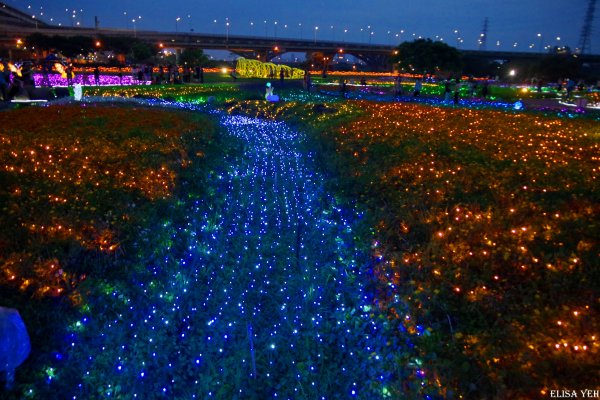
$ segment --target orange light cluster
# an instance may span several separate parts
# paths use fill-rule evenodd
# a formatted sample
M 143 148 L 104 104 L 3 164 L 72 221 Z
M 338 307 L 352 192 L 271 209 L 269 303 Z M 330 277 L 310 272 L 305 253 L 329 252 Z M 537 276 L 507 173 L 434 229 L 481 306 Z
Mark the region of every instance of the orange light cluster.
M 499 379 L 498 368 L 516 368 L 527 374 L 553 364 L 565 352 L 587 366 L 600 352 L 600 322 L 594 285 L 586 281 L 587 271 L 592 271 L 600 244 L 592 226 L 600 215 L 600 205 L 597 201 L 600 152 L 600 126 L 597 121 L 585 119 L 574 120 L 540 115 L 462 108 L 445 108 L 403 103 L 385 104 L 357 102 L 364 115 L 341 127 L 336 135 L 338 151 L 353 161 L 351 174 L 366 184 L 372 210 L 381 210 L 377 238 L 382 244 L 376 255 L 383 260 L 376 273 L 381 281 L 397 289 L 381 300 L 395 304 L 401 299 L 415 318 L 406 329 L 411 330 L 415 320 L 431 324 L 429 313 L 444 303 L 463 304 L 460 308 L 446 311 L 455 341 L 462 346 L 462 353 L 484 365 L 489 361 L 488 379 Z M 479 319 L 495 325 L 491 330 L 473 331 L 469 321 Z M 512 343 L 510 348 L 497 347 L 498 340 Z M 461 319 L 461 325 L 453 326 L 452 318 Z
M 177 171 L 188 167 L 191 161 L 181 141 L 182 135 L 197 129 L 194 123 L 176 113 L 145 109 L 101 107 L 56 106 L 40 108 L 25 108 L 0 114 L 0 171 L 4 174 L 6 183 L 0 192 L 6 199 L 0 219 L 5 229 L 0 235 L 0 281 L 35 296 L 55 296 L 68 295 L 74 302 L 79 298 L 75 289 L 86 275 L 77 264 L 104 255 L 113 259 L 121 254 L 121 238 L 117 227 L 128 221 L 139 201 L 155 201 L 169 198 L 175 190 Z M 64 258 L 49 256 L 46 249 L 58 244 L 68 252 Z

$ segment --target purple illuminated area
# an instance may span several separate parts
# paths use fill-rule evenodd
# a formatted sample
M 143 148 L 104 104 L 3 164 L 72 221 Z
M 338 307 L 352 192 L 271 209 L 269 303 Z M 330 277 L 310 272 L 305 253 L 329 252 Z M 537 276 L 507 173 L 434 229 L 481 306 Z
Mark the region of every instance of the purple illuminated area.
M 138 85 L 149 85 L 151 81 L 140 81 L 133 79 L 133 77 L 129 75 L 125 75 L 121 78 L 114 75 L 100 75 L 99 80 L 99 86 L 117 86 L 121 85 L 125 86 Z M 36 73 L 34 76 L 35 86 L 68 86 L 67 79 L 62 77 L 60 74 L 48 74 L 46 79 L 42 73 Z M 86 86 L 96 86 L 95 80 L 93 75 L 86 75 L 79 74 L 74 77 L 72 84 L 80 84 Z

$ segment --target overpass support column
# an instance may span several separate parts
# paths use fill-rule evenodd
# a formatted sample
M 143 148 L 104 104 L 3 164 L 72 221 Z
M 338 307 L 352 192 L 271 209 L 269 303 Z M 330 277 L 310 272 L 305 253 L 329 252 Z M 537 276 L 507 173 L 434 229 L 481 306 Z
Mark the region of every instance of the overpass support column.
M 181 48 L 176 48 L 175 50 L 176 64 L 179 65 L 180 63 L 181 56 L 182 50 Z

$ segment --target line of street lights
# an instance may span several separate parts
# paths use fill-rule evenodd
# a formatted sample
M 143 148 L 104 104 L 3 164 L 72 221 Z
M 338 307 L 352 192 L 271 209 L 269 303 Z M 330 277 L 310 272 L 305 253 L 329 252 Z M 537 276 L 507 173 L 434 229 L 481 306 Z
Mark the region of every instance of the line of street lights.
M 71 26 L 81 26 L 81 16 L 85 10 L 81 9 L 72 9 L 66 8 L 65 12 L 71 22 Z M 370 24 L 365 28 L 361 28 L 357 30 L 365 42 L 372 44 L 376 32 Z M 127 11 L 122 12 L 126 22 L 126 29 L 130 20 L 133 28 L 134 37 L 137 37 L 137 24 L 143 18 L 139 14 L 137 18 L 129 19 Z M 401 43 L 405 30 L 402 29 L 395 34 L 390 30 L 387 31 L 388 44 L 392 45 L 392 39 L 395 37 L 397 43 Z M 537 33 L 536 36 L 539 42 L 539 53 L 552 48 L 551 45 L 544 46 L 544 35 Z M 465 42 L 458 29 L 454 29 L 453 32 L 455 36 L 456 46 L 458 49 Z M 225 17 L 225 29 L 226 39 L 229 39 L 231 23 L 228 17 Z M 276 19 L 273 23 L 273 38 L 278 39 L 278 26 L 281 25 Z M 335 25 L 330 25 L 331 40 L 335 42 L 336 34 Z M 342 42 L 347 42 L 347 36 L 351 29 L 343 28 Z M 300 40 L 303 39 L 303 31 L 304 25 L 299 21 L 298 26 Z M 313 39 L 316 44 L 318 37 L 319 26 L 315 26 L 313 31 L 314 35 Z M 175 20 L 175 31 L 179 33 L 179 23 L 182 18 L 178 16 Z M 264 20 L 265 34 L 265 38 L 268 38 L 269 25 L 267 20 Z M 192 27 L 191 14 L 187 14 L 188 21 L 190 32 L 193 31 Z M 561 36 L 556 36 L 557 47 L 560 48 L 561 40 Z M 288 29 L 288 24 L 283 24 L 285 38 L 287 35 Z M 255 23 L 251 20 L 250 25 L 252 33 L 254 34 Z M 44 17 L 43 7 L 40 7 L 39 16 Z M 422 36 L 417 36 L 416 33 L 412 33 L 413 39 L 422 38 Z M 501 46 L 501 41 L 497 39 L 496 44 L 497 48 Z M 527 48 L 534 49 L 536 44 L 532 43 Z M 439 36 L 434 37 L 440 41 L 444 41 L 443 37 Z M 520 43 L 514 42 L 512 47 L 517 48 Z M 54 22 L 54 18 L 49 17 L 50 22 Z M 31 14 L 33 19 L 37 18 L 35 14 Z M 217 21 L 215 18 L 214 23 L 217 28 Z M 62 27 L 62 22 L 57 24 Z M 32 7 L 28 6 L 28 12 Z

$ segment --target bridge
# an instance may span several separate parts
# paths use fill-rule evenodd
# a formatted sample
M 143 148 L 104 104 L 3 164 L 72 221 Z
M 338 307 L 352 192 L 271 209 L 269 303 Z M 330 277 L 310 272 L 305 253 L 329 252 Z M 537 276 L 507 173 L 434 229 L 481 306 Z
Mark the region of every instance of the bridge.
M 354 56 L 363 61 L 372 68 L 380 69 L 389 67 L 388 60 L 394 55 L 395 47 L 388 45 L 359 43 L 340 41 L 310 40 L 283 38 L 271 38 L 252 36 L 210 34 L 189 32 L 165 32 L 129 29 L 118 29 L 74 27 L 64 27 L 48 24 L 0 2 L 0 45 L 7 47 L 14 46 L 17 39 L 23 39 L 29 35 L 36 33 L 51 36 L 62 36 L 66 37 L 81 36 L 96 38 L 109 37 L 134 38 L 155 45 L 161 44 L 166 48 L 173 48 L 179 50 L 187 48 L 198 48 L 206 50 L 226 50 L 246 58 L 268 60 L 289 52 L 314 53 L 321 53 L 325 59 L 330 60 L 337 55 L 346 54 Z M 543 53 L 467 50 L 461 50 L 465 57 L 507 61 L 516 60 L 529 60 L 542 59 L 548 55 Z M 571 55 L 578 58 L 583 63 L 600 63 L 600 55 L 583 55 Z

